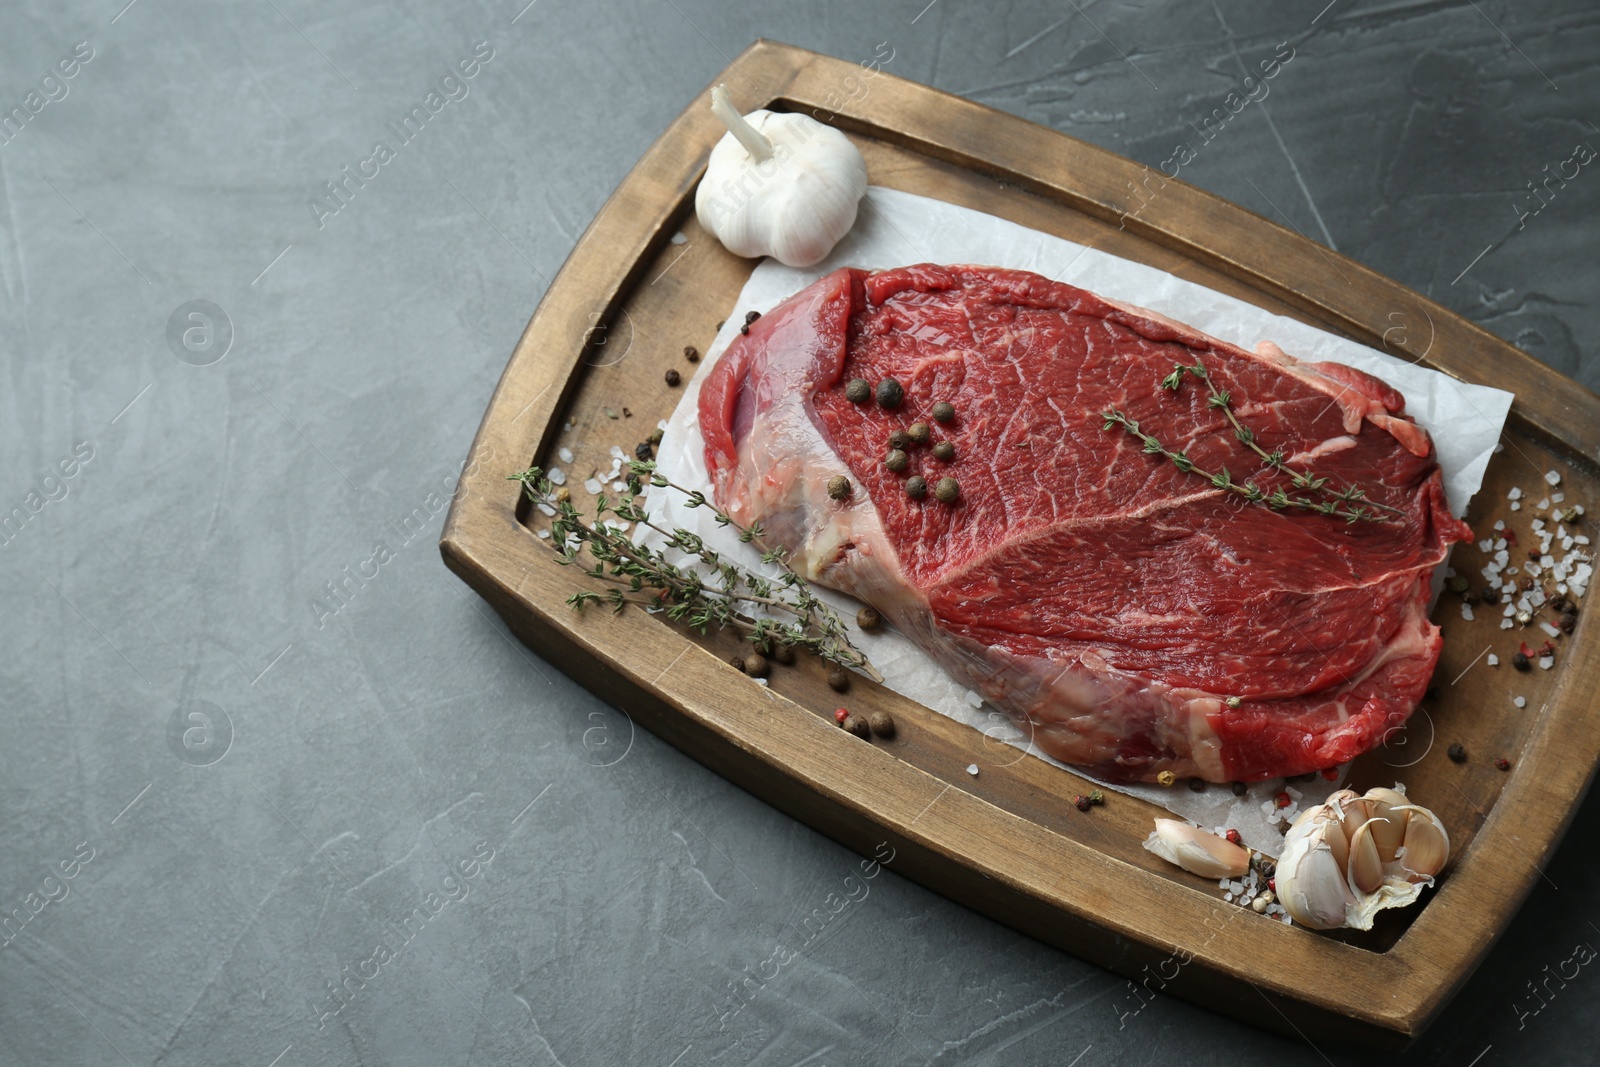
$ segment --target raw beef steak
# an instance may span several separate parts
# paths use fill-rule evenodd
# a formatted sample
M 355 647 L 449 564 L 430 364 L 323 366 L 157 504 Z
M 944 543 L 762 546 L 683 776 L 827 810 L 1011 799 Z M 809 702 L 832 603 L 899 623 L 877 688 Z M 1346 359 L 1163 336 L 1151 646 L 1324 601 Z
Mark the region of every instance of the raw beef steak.
M 743 524 L 759 521 L 803 574 L 871 603 L 958 678 L 1021 721 L 1044 752 L 1116 780 L 1154 780 L 1160 772 L 1245 782 L 1333 767 L 1372 747 L 1410 715 L 1431 677 L 1442 639 L 1426 616 L 1432 571 L 1471 530 L 1449 514 L 1429 436 L 1403 414 L 1404 398 L 1384 383 L 1344 365 L 1301 363 L 1266 341 L 1253 354 L 1156 314 L 1029 273 L 980 267 L 921 265 L 875 273 L 845 268 L 824 277 L 754 323 L 710 371 L 698 413 L 717 502 Z M 1263 448 L 1397 510 L 1387 521 L 1353 521 L 1250 503 L 1144 449 L 1120 428 L 1107 429 L 1101 413 L 1116 408 L 1206 471 L 1228 470 L 1268 491 L 1294 486 L 1245 448 L 1195 377 L 1174 391 L 1160 385 L 1177 364 L 1202 365 Z M 890 433 L 922 420 L 956 448 L 948 464 L 917 445 L 898 474 L 884 465 Z M 846 399 L 844 384 L 856 378 L 902 382 L 905 400 L 896 410 Z M 904 486 L 911 475 L 959 480 L 959 500 L 911 499 Z M 844 473 L 855 488 L 845 501 L 829 499 L 826 482 Z M 930 410 L 941 399 L 955 405 L 953 422 L 935 423 Z

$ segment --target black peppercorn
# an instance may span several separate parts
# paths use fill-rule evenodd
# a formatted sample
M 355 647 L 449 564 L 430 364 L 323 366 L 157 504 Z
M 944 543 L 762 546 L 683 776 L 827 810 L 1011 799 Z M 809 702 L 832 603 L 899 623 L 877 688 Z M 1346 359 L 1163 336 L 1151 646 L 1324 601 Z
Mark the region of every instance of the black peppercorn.
M 839 692 L 847 690 L 849 686 L 849 672 L 835 664 L 829 670 L 827 676 L 827 682 L 832 689 Z
M 1519 650 L 1512 657 L 1512 664 L 1515 669 L 1519 671 L 1526 671 L 1530 670 L 1530 664 L 1528 656 Z
M 644 461 L 648 461 L 652 459 L 653 455 L 653 451 L 651 442 L 647 440 L 641 442 L 636 445 L 635 452 L 637 459 Z
M 955 456 L 955 449 L 953 443 L 947 440 L 942 440 L 934 445 L 932 451 L 934 457 L 944 462 L 950 462 L 954 460 Z
M 830 478 L 827 484 L 827 493 L 830 498 L 837 501 L 846 499 L 852 494 L 852 487 L 850 481 L 842 475 L 837 475 Z
M 918 421 L 908 427 L 906 432 L 912 442 L 919 444 L 926 444 L 930 438 L 931 431 L 927 423 Z
M 955 478 L 947 476 L 939 479 L 934 489 L 937 499 L 946 504 L 954 503 L 959 497 L 959 485 Z
M 1453 743 L 1448 746 L 1447 755 L 1452 762 L 1459 763 L 1465 762 L 1467 757 L 1466 751 L 1463 745 L 1459 743 Z
M 1188 785 L 1191 791 L 1198 793 L 1206 791 L 1207 783 L 1203 778 L 1197 777 L 1191 777 L 1188 781 Z
M 880 613 L 874 608 L 866 605 L 857 612 L 856 619 L 858 627 L 864 631 L 875 631 L 881 626 L 882 618 Z
M 861 378 L 854 378 L 847 383 L 845 391 L 846 398 L 852 403 L 859 404 L 867 402 L 872 397 L 872 389 L 870 383 Z
M 681 378 L 680 373 L 675 369 L 670 368 L 665 372 L 664 379 L 667 385 L 671 387 L 675 387 L 680 384 Z
M 1559 629 L 1565 633 L 1571 634 L 1575 628 L 1577 617 L 1575 613 L 1563 614 L 1557 624 Z
M 685 359 L 692 364 L 698 362 L 700 355 L 699 351 L 694 345 L 684 346 L 683 352 Z
M 1241 781 L 1234 781 L 1231 785 L 1232 795 L 1239 796 L 1244 796 L 1247 792 L 1247 786 Z
M 931 412 L 933 418 L 940 423 L 948 423 L 954 420 L 955 415 L 955 411 L 952 405 L 947 402 L 941 401 L 933 405 Z
M 891 738 L 896 734 L 896 725 L 892 716 L 886 711 L 879 710 L 869 713 L 867 720 L 872 733 L 878 737 Z
M 924 478 L 918 475 L 914 475 L 905 482 L 905 492 L 913 499 L 921 499 L 927 495 L 928 487 Z
M 904 398 L 904 390 L 900 382 L 891 377 L 880 381 L 876 388 L 876 400 L 880 407 L 892 410 L 900 406 Z
M 752 324 L 761 317 L 761 312 L 752 310 L 746 313 L 744 321 L 746 325 Z
M 909 460 L 906 452 L 900 449 L 893 449 L 887 455 L 884 462 L 886 467 L 893 472 L 901 472 L 907 467 Z

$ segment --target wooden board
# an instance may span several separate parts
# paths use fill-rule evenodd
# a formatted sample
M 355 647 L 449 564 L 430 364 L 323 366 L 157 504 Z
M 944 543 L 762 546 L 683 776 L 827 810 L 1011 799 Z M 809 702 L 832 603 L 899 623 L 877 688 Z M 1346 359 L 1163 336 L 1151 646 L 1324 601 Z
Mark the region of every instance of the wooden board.
M 858 678 L 847 697 L 854 710 L 889 709 L 901 727 L 895 741 L 866 743 L 836 728 L 830 712 L 840 702 L 814 661 L 778 669 L 763 690 L 726 663 L 740 644 L 728 635 L 695 638 L 641 612 L 569 611 L 562 602 L 585 581 L 575 569 L 555 566 L 507 474 L 571 448 L 570 484 L 580 505 L 589 471 L 610 469 L 612 444 L 630 451 L 671 411 L 681 392 L 662 380 L 668 367 L 690 376 L 684 345 L 706 348 L 756 262 L 731 256 L 693 220 L 693 191 L 722 128 L 709 112 L 709 91 L 693 101 L 629 174 L 588 229 L 535 312 L 490 403 L 440 543 L 445 560 L 537 651 L 663 738 L 770 803 L 868 856 L 883 841 L 896 850 L 892 868 L 978 911 L 1132 978 L 1126 1010 L 1138 1008 L 1135 984 L 1180 995 L 1267 1028 L 1398 1046 L 1416 1037 L 1475 969 L 1534 884 L 1589 785 L 1600 751 L 1600 659 L 1586 618 L 1559 645 L 1556 669 L 1516 674 L 1508 665 L 1520 639 L 1543 642 L 1543 631 L 1499 630 L 1497 608 L 1462 621 L 1459 600 L 1447 593 L 1435 613 L 1446 634 L 1433 697 L 1389 748 L 1356 761 L 1354 787 L 1402 781 L 1447 824 L 1455 853 L 1438 889 L 1367 934 L 1321 935 L 1268 920 L 1223 902 L 1215 884 L 1166 865 L 1140 847 L 1160 809 L 1120 795 L 1084 815 L 1070 801 L 1090 784 Z M 964 205 L 1140 262 L 1517 397 L 1503 443 L 1467 518 L 1481 534 L 1502 517 L 1526 539 L 1534 511 L 1506 512 L 1510 487 L 1541 496 L 1545 471 L 1560 471 L 1567 504 L 1592 502 L 1600 479 L 1600 399 L 1443 307 L 1255 214 L 1090 145 L 948 94 L 785 45 L 758 41 L 723 74 L 738 108 L 804 111 L 847 132 L 866 156 L 872 182 Z M 1453 562 L 1475 579 L 1484 559 L 1475 545 L 1459 545 Z M 1445 758 L 1449 742 L 1467 747 L 1464 765 Z M 1491 669 L 1481 655 L 1492 647 L 1503 663 Z

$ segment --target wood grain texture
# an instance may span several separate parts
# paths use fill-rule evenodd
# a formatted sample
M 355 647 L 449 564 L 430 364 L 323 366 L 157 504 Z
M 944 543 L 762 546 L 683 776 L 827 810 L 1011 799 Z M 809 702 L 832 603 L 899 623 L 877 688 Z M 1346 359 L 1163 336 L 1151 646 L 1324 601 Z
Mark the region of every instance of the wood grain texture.
M 1456 856 L 1423 906 L 1386 915 L 1372 934 L 1318 935 L 1262 919 L 1222 901 L 1215 884 L 1164 865 L 1140 847 L 1159 809 L 1120 795 L 1086 815 L 1069 802 L 1090 784 L 858 678 L 846 698 L 853 710 L 889 709 L 901 726 L 893 742 L 863 742 L 835 728 L 830 712 L 839 702 L 815 662 L 775 670 L 770 688 L 758 687 L 725 662 L 740 645 L 729 635 L 694 638 L 642 613 L 570 612 L 562 602 L 584 579 L 552 563 L 506 474 L 570 447 L 569 488 L 610 467 L 612 444 L 630 452 L 672 409 L 680 393 L 662 380 L 667 367 L 691 374 L 683 346 L 706 347 L 755 264 L 730 255 L 692 220 L 692 193 L 720 130 L 704 93 L 647 152 L 590 226 L 530 321 L 488 408 L 440 544 L 446 562 L 489 602 L 525 642 L 657 734 L 770 803 L 867 855 L 882 841 L 897 850 L 890 867 L 990 916 L 1138 980 L 1269 1028 L 1394 1045 L 1415 1037 L 1474 969 L 1534 884 L 1590 781 L 1600 752 L 1600 663 L 1573 652 L 1591 641 L 1586 620 L 1563 642 L 1557 670 L 1521 675 L 1482 663 L 1486 644 L 1508 661 L 1517 635 L 1487 616 L 1466 624 L 1448 595 L 1437 610 L 1446 638 L 1433 697 L 1387 750 L 1362 757 L 1351 774 L 1357 788 L 1400 780 L 1446 821 Z M 858 66 L 762 41 L 736 59 L 735 104 L 806 112 L 846 130 L 863 151 L 874 183 L 954 202 L 1147 264 L 1469 380 L 1515 391 L 1513 418 L 1468 519 L 1481 532 L 1500 516 L 1508 488 L 1537 486 L 1545 470 L 1560 470 L 1568 502 L 1592 501 L 1600 470 L 1600 399 L 1440 306 L 1259 216 L 1077 140 L 934 90 L 879 73 L 853 101 L 842 90 Z M 1475 545 L 1458 547 L 1459 569 L 1474 576 L 1481 565 Z M 1475 757 L 1462 766 L 1444 758 L 1450 741 L 1461 741 Z M 1510 774 L 1491 766 L 1499 754 L 1515 761 Z

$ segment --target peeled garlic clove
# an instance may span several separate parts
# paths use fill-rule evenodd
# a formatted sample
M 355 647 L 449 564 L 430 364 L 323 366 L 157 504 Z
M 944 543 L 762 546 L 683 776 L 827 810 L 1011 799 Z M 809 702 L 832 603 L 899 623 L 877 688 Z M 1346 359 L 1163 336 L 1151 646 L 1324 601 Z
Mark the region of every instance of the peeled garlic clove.
M 1372 820 L 1363 824 L 1350 839 L 1349 859 L 1347 868 L 1351 887 L 1358 894 L 1374 893 L 1384 880 L 1384 863 L 1380 856 L 1373 830 L 1374 826 L 1383 824 L 1388 820 Z
M 1399 857 L 1400 866 L 1415 880 L 1431 884 L 1433 876 L 1443 868 L 1449 857 L 1449 845 L 1448 836 L 1440 820 L 1428 809 L 1412 806 L 1407 812 L 1408 818 L 1402 851 Z
M 1337 841 L 1339 854 L 1345 851 L 1343 832 L 1336 819 L 1326 819 L 1310 826 L 1309 831 L 1287 845 L 1277 864 L 1275 880 L 1277 898 L 1295 922 L 1316 929 L 1330 929 L 1345 926 L 1347 911 L 1357 900 L 1347 884 L 1346 865 L 1333 846 Z
M 1194 874 L 1209 878 L 1238 878 L 1249 870 L 1249 854 L 1245 849 L 1213 834 L 1178 820 L 1155 819 L 1155 829 L 1143 844 L 1146 849 Z

